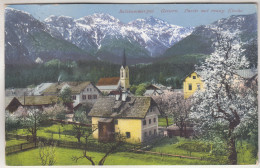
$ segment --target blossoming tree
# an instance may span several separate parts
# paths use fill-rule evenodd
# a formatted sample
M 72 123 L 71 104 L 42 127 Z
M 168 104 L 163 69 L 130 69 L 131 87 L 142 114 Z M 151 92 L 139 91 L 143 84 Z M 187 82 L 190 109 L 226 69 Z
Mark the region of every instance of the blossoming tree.
M 204 91 L 196 92 L 193 96 L 193 104 L 191 116 L 196 123 L 195 131 L 196 130 L 198 134 L 205 134 L 216 131 L 216 128 L 223 130 L 216 132 L 223 132 L 227 146 L 228 160 L 229 164 L 237 164 L 237 155 L 235 143 L 237 135 L 239 134 L 240 130 L 245 129 L 249 124 L 251 122 L 252 116 L 257 116 L 256 96 L 253 92 L 251 88 L 244 85 L 245 81 L 246 80 L 236 74 L 236 70 L 247 68 L 249 63 L 244 55 L 242 55 L 243 51 L 241 48 L 241 42 L 236 38 L 238 34 L 232 34 L 228 32 L 221 32 L 216 35 L 217 40 L 215 52 L 210 55 L 200 66 L 196 67 L 196 71 L 202 79 L 204 83 Z

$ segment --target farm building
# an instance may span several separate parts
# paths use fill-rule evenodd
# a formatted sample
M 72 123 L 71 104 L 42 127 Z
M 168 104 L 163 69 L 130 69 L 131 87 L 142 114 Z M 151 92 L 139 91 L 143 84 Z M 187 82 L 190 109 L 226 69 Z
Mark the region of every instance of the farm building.
M 94 105 L 92 109 L 89 114 L 92 118 L 92 122 L 93 128 L 97 127 L 93 133 L 93 137 L 102 141 L 111 141 L 115 140 L 115 135 L 119 133 L 120 134 L 126 137 L 126 141 L 132 143 L 139 143 L 144 141 L 158 134 L 158 120 L 159 110 L 154 100 L 150 97 L 143 97 L 127 96 L 127 92 L 123 92 L 121 96 L 117 97 L 101 97 Z
M 25 96 L 17 98 L 15 97 L 14 97 L 11 99 L 6 99 L 6 105 L 5 110 L 10 112 L 11 113 L 15 113 L 20 110 L 17 110 L 23 108 L 28 108 L 32 107 L 33 108 L 43 109 L 44 107 L 48 107 L 53 105 L 57 103 L 59 100 L 60 99 L 56 96 Z M 17 114 L 15 115 L 19 115 L 21 114 Z
M 73 106 L 73 107 L 77 106 L 81 103 L 91 103 L 91 104 L 95 103 L 98 98 L 101 94 L 100 90 L 93 84 L 90 82 L 63 82 L 61 83 L 55 83 L 51 85 L 51 86 L 44 90 L 43 94 L 44 96 L 49 95 L 57 95 L 61 93 L 65 88 L 70 88 L 72 92 Z

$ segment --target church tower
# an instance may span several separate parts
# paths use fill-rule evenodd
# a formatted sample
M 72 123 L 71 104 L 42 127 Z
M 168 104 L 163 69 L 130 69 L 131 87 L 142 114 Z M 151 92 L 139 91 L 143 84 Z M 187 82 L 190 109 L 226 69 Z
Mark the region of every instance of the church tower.
M 128 90 L 130 88 L 129 79 L 129 69 L 127 65 L 126 66 L 126 62 L 125 49 L 123 55 L 122 65 L 120 69 L 120 80 L 121 88 L 124 90 Z

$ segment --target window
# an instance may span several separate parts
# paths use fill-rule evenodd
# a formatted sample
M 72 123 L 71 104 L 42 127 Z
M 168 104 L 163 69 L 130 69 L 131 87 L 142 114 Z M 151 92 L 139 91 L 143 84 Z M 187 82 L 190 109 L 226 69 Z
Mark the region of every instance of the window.
M 89 88 L 87 88 L 87 91 L 89 91 Z
M 90 95 L 88 95 L 88 99 L 92 99 L 92 96 Z
M 115 126 L 116 125 L 118 125 L 118 120 L 116 118 L 114 121 Z
M 144 132 L 144 137 L 147 137 L 147 132 Z
M 92 91 L 92 88 L 90 88 L 90 91 Z
M 72 97 L 73 100 L 76 100 L 76 96 L 74 94 Z
M 196 76 L 193 76 L 193 79 L 196 79 Z
M 154 118 L 153 121 L 156 122 L 156 118 Z
M 123 73 L 122 71 L 121 76 L 123 79 Z
M 126 138 L 130 138 L 131 136 L 130 132 L 126 132 Z
M 86 100 L 86 95 L 82 95 L 82 99 L 85 100 Z
M 126 73 L 126 79 L 127 77 L 127 71 Z
M 152 131 L 150 129 L 149 134 L 149 136 L 152 135 Z
M 158 134 L 157 133 L 155 128 L 154 131 L 154 135 Z
M 97 99 L 97 95 L 93 95 L 93 99 Z
M 189 84 L 189 90 L 192 90 L 192 84 Z
M 149 119 L 149 124 L 151 124 L 151 119 Z
M 200 84 L 197 84 L 197 89 L 200 90 Z
M 143 120 L 143 125 L 146 125 L 146 120 Z

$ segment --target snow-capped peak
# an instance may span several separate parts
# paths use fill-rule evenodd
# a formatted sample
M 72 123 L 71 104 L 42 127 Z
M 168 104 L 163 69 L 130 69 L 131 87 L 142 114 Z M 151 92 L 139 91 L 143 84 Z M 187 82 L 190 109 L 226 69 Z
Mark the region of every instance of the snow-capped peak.
M 52 35 L 62 37 L 66 40 L 71 42 L 81 48 L 86 50 L 94 47 L 96 51 L 102 47 L 102 43 L 108 39 L 118 39 L 127 38 L 131 43 L 133 42 L 137 43 L 150 52 L 152 56 L 160 55 L 167 49 L 180 40 L 190 34 L 194 30 L 191 28 L 186 28 L 170 24 L 160 19 L 156 18 L 152 16 L 142 19 L 137 19 L 127 24 L 123 24 L 120 20 L 109 14 L 103 13 L 94 13 L 94 14 L 83 17 L 76 19 L 65 17 L 63 16 L 62 22 L 58 22 L 57 20 L 62 20 L 57 16 L 51 16 L 45 20 L 48 26 L 51 30 Z

